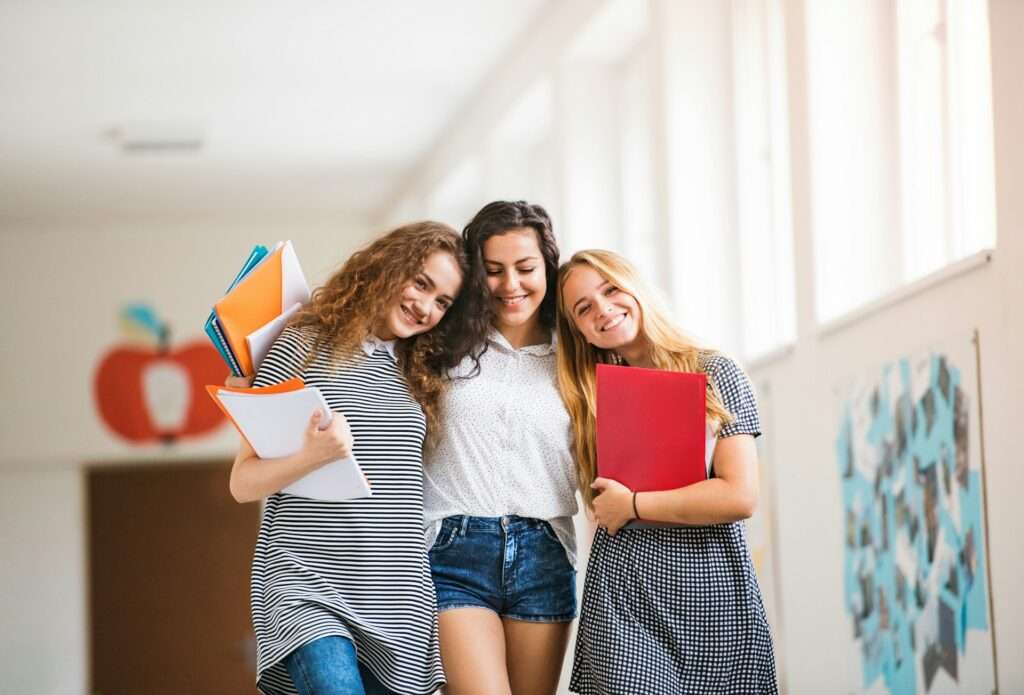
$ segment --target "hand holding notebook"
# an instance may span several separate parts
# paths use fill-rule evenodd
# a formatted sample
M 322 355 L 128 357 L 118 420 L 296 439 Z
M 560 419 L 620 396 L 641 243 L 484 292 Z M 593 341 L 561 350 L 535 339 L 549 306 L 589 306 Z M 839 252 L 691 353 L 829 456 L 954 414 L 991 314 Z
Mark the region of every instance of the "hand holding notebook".
M 599 477 L 613 480 L 636 492 L 672 490 L 705 480 L 708 473 L 706 466 L 706 374 L 692 373 L 597 364 L 597 472 Z M 630 528 L 674 526 L 667 523 L 634 520 L 625 525 Z
M 264 388 L 233 388 L 209 385 L 206 389 L 261 459 L 280 458 L 294 454 L 302 448 L 311 414 L 317 411 L 321 413 L 320 427 L 325 429 L 330 424 L 333 414 L 318 389 L 304 386 L 300 379 L 292 379 L 281 384 Z M 325 464 L 284 488 L 282 492 L 319 500 L 338 501 L 370 496 L 371 492 L 354 455 Z
M 638 492 L 676 489 L 706 479 L 705 455 L 706 449 L 706 374 L 690 373 L 599 364 L 597 368 L 597 467 L 599 476 L 613 479 Z

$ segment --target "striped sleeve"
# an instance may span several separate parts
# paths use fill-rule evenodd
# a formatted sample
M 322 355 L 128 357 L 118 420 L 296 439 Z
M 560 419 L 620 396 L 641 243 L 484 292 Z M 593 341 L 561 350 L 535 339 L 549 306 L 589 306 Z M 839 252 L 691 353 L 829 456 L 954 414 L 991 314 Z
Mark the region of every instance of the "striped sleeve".
M 313 344 L 313 336 L 310 330 L 293 327 L 286 327 L 274 342 L 258 369 L 253 382 L 253 387 L 264 387 L 280 383 L 294 377 L 301 377 L 305 361 Z
M 723 438 L 741 434 L 748 434 L 756 437 L 761 435 L 760 423 L 756 399 L 753 387 L 745 372 L 730 358 L 720 354 L 716 354 L 706 358 L 705 371 L 710 381 L 714 385 L 723 401 L 725 407 L 733 416 L 735 420 L 720 430 L 718 437 Z

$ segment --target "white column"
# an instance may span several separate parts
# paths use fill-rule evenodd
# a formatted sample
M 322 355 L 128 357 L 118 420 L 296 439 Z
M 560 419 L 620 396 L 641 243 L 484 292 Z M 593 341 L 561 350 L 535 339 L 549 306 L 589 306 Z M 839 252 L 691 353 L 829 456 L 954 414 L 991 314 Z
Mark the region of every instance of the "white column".
M 654 98 L 655 73 L 653 69 L 655 55 L 650 41 L 644 41 L 617 69 L 617 96 L 620 127 L 620 173 L 622 189 L 622 241 L 624 253 L 637 267 L 649 285 L 669 294 L 665 248 L 663 177 L 659 177 L 654 154 L 663 151 L 662 119 L 656 119 L 657 107 Z
M 733 129 L 730 3 L 695 0 L 655 0 L 653 27 L 661 71 L 656 97 L 664 111 L 664 174 L 666 182 L 666 226 L 669 242 L 669 287 L 683 328 L 705 342 L 733 353 L 740 347 L 738 324 L 740 313 L 738 297 Z

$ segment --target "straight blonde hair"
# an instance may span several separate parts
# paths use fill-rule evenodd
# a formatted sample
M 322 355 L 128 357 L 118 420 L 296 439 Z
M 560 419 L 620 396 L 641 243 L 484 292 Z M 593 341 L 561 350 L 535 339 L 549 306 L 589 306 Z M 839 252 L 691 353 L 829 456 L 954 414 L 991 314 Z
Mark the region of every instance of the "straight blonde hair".
M 598 348 L 588 343 L 576 327 L 565 302 L 564 285 L 571 272 L 579 266 L 589 266 L 611 285 L 633 297 L 640 307 L 641 317 L 639 333 L 650 344 L 650 357 L 656 368 L 672 371 L 703 372 L 705 358 L 714 352 L 699 346 L 672 323 L 654 295 L 640 279 L 636 270 L 626 259 L 611 251 L 593 249 L 580 251 L 560 267 L 558 275 L 558 308 L 556 326 L 558 336 L 557 373 L 561 397 L 572 419 L 573 447 L 580 493 L 587 506 L 592 508 L 593 494 L 590 486 L 596 478 L 596 365 L 600 363 L 623 364 L 622 359 L 613 351 Z M 715 432 L 733 420 L 714 384 L 709 380 L 706 401 L 707 418 Z

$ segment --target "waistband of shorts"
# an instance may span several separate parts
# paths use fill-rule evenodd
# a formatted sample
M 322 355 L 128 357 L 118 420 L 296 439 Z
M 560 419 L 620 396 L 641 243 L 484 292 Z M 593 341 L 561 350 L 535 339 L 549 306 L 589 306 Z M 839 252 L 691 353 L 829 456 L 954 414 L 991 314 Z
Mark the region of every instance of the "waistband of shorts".
M 444 518 L 441 524 L 454 524 L 458 526 L 460 535 L 464 535 L 469 531 L 497 533 L 524 530 L 530 528 L 551 527 L 546 520 L 515 515 L 508 515 L 496 517 L 487 517 L 463 515 L 456 515 Z

